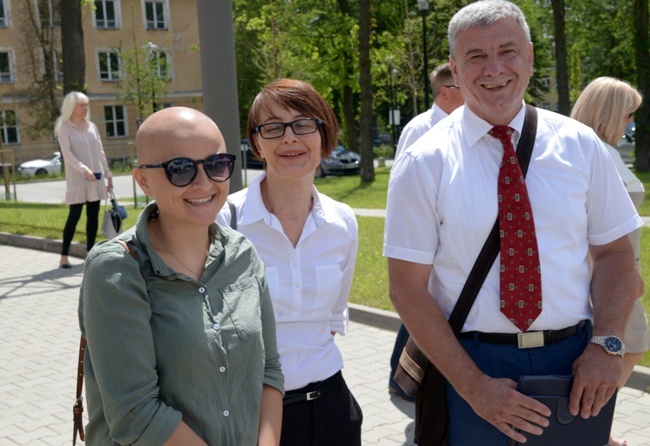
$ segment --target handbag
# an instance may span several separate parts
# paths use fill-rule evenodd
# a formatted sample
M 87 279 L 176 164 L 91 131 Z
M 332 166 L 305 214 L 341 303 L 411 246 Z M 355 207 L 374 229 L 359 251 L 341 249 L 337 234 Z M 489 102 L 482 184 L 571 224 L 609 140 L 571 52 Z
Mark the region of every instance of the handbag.
M 118 204 L 112 189 L 111 189 L 105 203 L 104 209 L 105 207 L 102 223 L 102 233 L 106 239 L 111 239 L 122 233 L 122 222 L 128 215 L 125 207 Z M 111 205 L 109 209 L 108 202 L 110 198 Z
M 393 377 L 395 381 L 406 394 L 415 398 L 416 407 L 415 414 L 415 443 L 421 446 L 447 446 L 449 419 L 446 398 L 446 379 L 419 348 L 411 336 L 409 336 Z M 449 319 L 449 323 L 455 335 L 459 335 L 472 306 L 487 275 L 498 254 L 500 246 L 498 216 L 472 268 Z M 537 111 L 533 106 L 526 105 L 525 119 L 521 137 L 517 149 L 517 156 L 524 178 L 527 172 L 534 143 L 537 126 Z

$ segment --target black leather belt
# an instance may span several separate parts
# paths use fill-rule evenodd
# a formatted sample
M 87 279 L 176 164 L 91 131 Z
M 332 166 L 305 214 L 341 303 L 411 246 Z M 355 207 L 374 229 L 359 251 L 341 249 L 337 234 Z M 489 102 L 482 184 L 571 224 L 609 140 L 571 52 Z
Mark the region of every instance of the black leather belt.
M 474 331 L 468 332 L 462 332 L 458 337 L 466 339 L 475 339 L 481 342 L 499 344 L 517 345 L 520 349 L 540 347 L 558 342 L 566 338 L 575 334 L 587 324 L 587 320 L 584 320 L 574 326 L 559 330 L 555 330 L 535 331 L 523 333 L 502 334 L 500 333 L 486 333 Z
M 340 371 L 323 381 L 312 383 L 302 388 L 286 392 L 283 401 L 283 405 L 286 405 L 303 401 L 311 401 L 319 398 L 339 386 L 342 379 L 342 374 Z

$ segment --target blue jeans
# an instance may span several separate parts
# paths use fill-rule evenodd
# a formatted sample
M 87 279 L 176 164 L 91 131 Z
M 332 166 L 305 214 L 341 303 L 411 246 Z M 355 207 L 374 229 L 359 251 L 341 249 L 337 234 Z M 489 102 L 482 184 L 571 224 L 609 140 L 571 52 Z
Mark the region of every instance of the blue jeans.
M 521 375 L 543 375 L 556 374 L 571 375 L 573 363 L 582 353 L 588 344 L 592 330 L 592 324 L 588 323 L 575 334 L 559 342 L 540 348 L 520 349 L 515 345 L 491 344 L 472 339 L 459 339 L 460 343 L 482 372 L 494 378 L 510 378 L 516 382 Z M 447 400 L 450 416 L 449 446 L 479 445 L 484 446 L 507 446 L 508 438 L 495 427 L 477 415 L 468 403 L 459 396 L 452 386 L 447 384 Z

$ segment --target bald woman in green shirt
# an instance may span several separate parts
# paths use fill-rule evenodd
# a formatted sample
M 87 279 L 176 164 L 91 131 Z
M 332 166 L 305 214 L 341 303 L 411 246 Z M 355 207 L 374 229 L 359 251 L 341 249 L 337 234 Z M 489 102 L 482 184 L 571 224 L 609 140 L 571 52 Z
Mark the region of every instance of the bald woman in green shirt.
M 143 123 L 136 137 L 139 166 L 133 173 L 142 190 L 155 200 L 142 211 L 135 226 L 118 237 L 127 243 L 135 258 L 115 239 L 96 245 L 88 255 L 80 294 L 79 315 L 81 329 L 88 342 L 85 359 L 87 404 L 89 420 L 86 430 L 87 445 L 278 445 L 282 412 L 283 381 L 276 344 L 275 322 L 263 266 L 254 248 L 240 233 L 214 223 L 216 215 L 226 201 L 229 178 L 233 170 L 234 156 L 226 154 L 225 142 L 217 126 L 205 115 L 189 108 L 173 107 L 155 113 Z

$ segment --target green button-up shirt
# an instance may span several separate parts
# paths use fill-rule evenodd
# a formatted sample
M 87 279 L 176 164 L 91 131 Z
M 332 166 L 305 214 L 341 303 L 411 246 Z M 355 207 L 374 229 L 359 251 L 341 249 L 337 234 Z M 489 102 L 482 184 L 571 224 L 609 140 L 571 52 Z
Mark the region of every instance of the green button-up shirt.
M 256 252 L 247 239 L 231 229 L 214 225 L 210 227 L 211 245 L 203 276 L 197 281 L 168 267 L 152 248 L 147 225 L 147 218 L 158 209 L 152 202 L 141 214 L 135 227 L 119 237 L 128 242 L 137 259 L 132 258 L 121 244 L 110 240 L 96 245 L 88 255 L 80 294 L 79 317 L 81 330 L 88 342 L 85 358 L 85 380 L 89 422 L 86 428 L 86 445 L 161 445 L 171 436 L 181 419 L 210 445 L 256 445 L 263 383 L 283 392 L 283 381 L 276 344 L 275 320 L 262 265 Z

